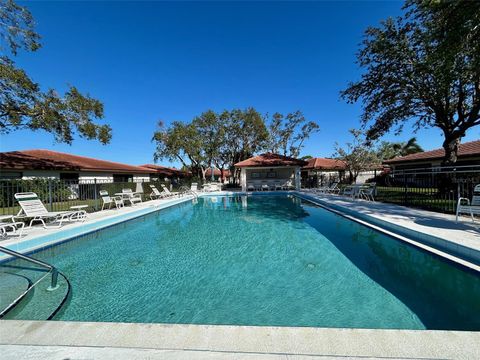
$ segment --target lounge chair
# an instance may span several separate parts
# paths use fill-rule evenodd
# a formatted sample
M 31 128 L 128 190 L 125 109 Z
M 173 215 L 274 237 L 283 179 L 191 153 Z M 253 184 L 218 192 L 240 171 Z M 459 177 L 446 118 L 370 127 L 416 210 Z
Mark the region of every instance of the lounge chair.
M 124 199 L 125 200 L 130 202 L 132 204 L 130 205 L 135 205 L 135 203 L 139 202 L 141 203 L 142 202 L 141 195 L 138 193 L 133 193 L 132 189 L 128 188 L 124 189 L 122 189 L 122 195 Z
M 325 194 L 326 193 L 339 193 L 340 191 L 339 187 L 338 186 L 339 183 L 338 182 L 334 182 L 328 186 L 323 186 L 314 190 L 314 192 Z
M 122 198 L 121 197 L 113 196 L 115 197 L 110 197 L 107 191 L 103 190 L 102 189 L 99 193 L 101 197 L 103 202 L 101 211 L 102 209 L 102 212 L 107 204 L 109 210 L 114 203 L 117 209 L 118 209 L 125 206 Z
M 149 195 L 151 200 L 158 199 L 160 199 L 164 197 L 164 194 L 157 189 L 155 185 L 150 184 L 151 190 L 152 188 L 152 193 Z
M 458 222 L 459 214 L 463 213 L 470 214 L 473 223 L 474 221 L 474 214 L 480 215 L 480 184 L 477 184 L 474 189 L 474 192 L 471 201 L 467 198 L 459 198 L 457 203 L 456 218 L 456 222 Z
M 76 220 L 85 221 L 87 215 L 85 210 L 68 211 L 58 212 L 49 212 L 38 197 L 36 193 L 30 192 L 23 193 L 16 193 L 13 197 L 18 201 L 21 208 L 20 212 L 13 218 L 31 218 L 29 226 L 31 227 L 34 222 L 38 222 L 42 223 L 44 228 L 57 228 L 61 227 L 64 221 L 72 221 Z M 53 218 L 53 222 L 59 222 L 58 226 L 47 226 L 45 220 L 48 220 Z
M 15 235 L 16 235 L 21 238 L 24 227 L 24 222 L 16 222 L 13 215 L 8 215 L 6 216 L 1 216 L 0 219 L 0 237 L 4 238 L 8 236 L 8 231 L 6 230 L 11 229 L 10 234 Z M 10 222 L 6 221 L 10 220 Z
M 255 191 L 256 189 L 254 185 L 252 184 L 248 184 L 247 187 L 247 191 Z
M 261 186 L 261 190 L 264 191 L 269 191 L 270 189 L 269 185 L 267 184 L 262 184 Z
M 172 192 L 167 188 L 165 184 L 161 184 L 162 189 L 165 194 L 165 196 L 169 197 L 176 196 L 180 196 L 180 193 L 178 192 Z

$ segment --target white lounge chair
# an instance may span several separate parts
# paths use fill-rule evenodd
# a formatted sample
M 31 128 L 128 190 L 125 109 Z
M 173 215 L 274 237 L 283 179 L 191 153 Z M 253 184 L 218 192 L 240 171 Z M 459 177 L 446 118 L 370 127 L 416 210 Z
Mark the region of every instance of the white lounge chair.
M 170 197 L 175 196 L 180 196 L 180 193 L 176 192 L 172 192 L 167 188 L 165 184 L 161 184 L 162 189 L 166 196 Z
M 102 212 L 107 204 L 109 210 L 114 203 L 117 209 L 118 209 L 125 206 L 122 198 L 117 196 L 111 197 L 106 190 L 101 190 L 99 193 L 101 197 L 103 202 L 101 211 L 102 209 Z
M 30 192 L 23 193 L 16 193 L 13 197 L 18 201 L 21 208 L 20 212 L 13 218 L 31 218 L 29 226 L 31 227 L 34 222 L 38 222 L 42 223 L 44 228 L 57 228 L 61 227 L 64 221 L 85 221 L 87 216 L 86 211 L 82 210 L 57 212 L 49 212 L 38 197 L 36 193 Z M 53 219 L 53 222 L 59 222 L 58 226 L 47 226 L 45 220 L 49 219 Z
M 142 202 L 141 195 L 138 193 L 133 193 L 132 189 L 128 188 L 124 188 L 126 189 L 122 189 L 122 195 L 124 198 L 124 200 L 128 201 L 132 204 L 130 205 L 135 205 L 135 203 L 139 202 L 141 203 Z
M 323 186 L 314 190 L 314 192 L 321 193 L 338 193 L 340 192 L 340 188 L 338 187 L 339 183 L 338 182 L 334 182 L 328 186 Z
M 158 199 L 160 199 L 164 197 L 164 194 L 157 189 L 155 185 L 150 184 L 151 190 L 152 188 L 152 193 L 149 195 L 151 200 Z
M 458 222 L 459 214 L 463 213 L 470 214 L 473 223 L 474 221 L 474 214 L 480 215 L 480 184 L 477 184 L 474 189 L 474 192 L 471 201 L 467 198 L 459 198 L 457 203 L 456 218 L 456 222 Z
M 13 215 L 7 215 L 5 216 L 1 216 L 0 219 L 0 237 L 4 238 L 8 236 L 8 234 L 15 235 L 16 235 L 21 238 L 25 224 L 22 222 L 16 222 Z M 8 230 L 12 230 L 10 232 L 6 231 Z

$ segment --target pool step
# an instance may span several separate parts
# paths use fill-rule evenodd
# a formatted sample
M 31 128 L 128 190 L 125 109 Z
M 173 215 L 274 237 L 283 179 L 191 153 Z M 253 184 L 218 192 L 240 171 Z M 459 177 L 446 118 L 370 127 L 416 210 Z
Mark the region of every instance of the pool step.
M 33 287 L 34 288 L 29 291 L 28 296 L 4 316 L 4 319 L 27 320 L 49 320 L 59 309 L 63 305 L 67 298 L 70 290 L 70 285 L 64 276 L 60 274 L 57 282 L 58 288 L 52 291 L 49 289 L 51 277 L 47 276 Z
M 22 275 L 13 273 L 6 271 L 0 271 L 0 313 L 5 309 L 22 295 L 32 284 L 29 278 Z

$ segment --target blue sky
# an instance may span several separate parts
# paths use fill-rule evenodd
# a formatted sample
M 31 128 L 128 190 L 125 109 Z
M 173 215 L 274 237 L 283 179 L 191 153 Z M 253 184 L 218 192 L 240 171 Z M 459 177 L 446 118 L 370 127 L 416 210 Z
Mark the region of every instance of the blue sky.
M 318 121 L 321 131 L 310 139 L 303 150 L 303 154 L 328 157 L 334 153 L 334 141 L 341 143 L 349 140 L 348 129 L 359 126 L 360 106 L 347 104 L 339 98 L 339 92 L 352 80 L 358 79 L 360 71 L 355 63 L 355 56 L 365 28 L 387 17 L 399 15 L 402 2 L 339 1 L 335 2 L 242 2 L 193 2 L 24 2 L 36 19 L 38 32 L 42 35 L 43 47 L 35 53 L 21 53 L 16 60 L 43 88 L 55 88 L 62 91 L 71 83 L 105 104 L 105 117 L 102 121 L 113 127 L 113 140 L 108 146 L 77 138 L 72 146 L 55 143 L 52 135 L 41 132 L 18 131 L 1 137 L 1 151 L 44 148 L 133 164 L 151 163 L 155 146 L 150 140 L 160 119 L 168 123 L 175 120 L 188 121 L 207 109 L 220 110 L 252 106 L 263 113 L 302 111 L 308 119 Z M 427 149 L 440 147 L 442 139 L 438 130 L 430 129 L 417 133 L 420 144 Z M 402 141 L 412 136 L 407 127 L 403 134 L 386 136 L 385 140 Z M 473 129 L 463 141 L 480 138 L 480 129 Z

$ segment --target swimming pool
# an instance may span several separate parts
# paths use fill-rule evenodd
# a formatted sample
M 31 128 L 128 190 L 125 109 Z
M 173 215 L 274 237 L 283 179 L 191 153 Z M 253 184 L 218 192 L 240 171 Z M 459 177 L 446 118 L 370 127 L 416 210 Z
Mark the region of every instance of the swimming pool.
M 33 256 L 52 264 L 63 272 L 71 283 L 71 296 L 54 319 L 76 321 L 141 322 L 170 323 L 371 328 L 480 330 L 480 275 L 467 270 L 291 195 L 207 197 L 177 205 L 73 240 L 37 253 Z

